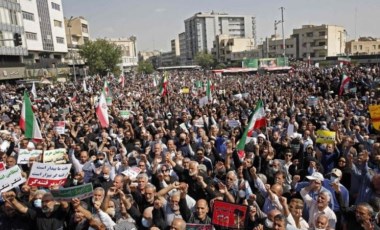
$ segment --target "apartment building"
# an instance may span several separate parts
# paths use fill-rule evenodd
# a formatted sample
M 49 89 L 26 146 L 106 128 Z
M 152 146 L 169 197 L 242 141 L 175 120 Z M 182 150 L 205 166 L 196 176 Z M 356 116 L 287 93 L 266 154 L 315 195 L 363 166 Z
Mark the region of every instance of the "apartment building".
M 367 55 L 380 54 L 380 39 L 376 38 L 368 37 L 360 37 L 359 39 L 348 41 L 346 44 L 346 51 L 345 53 L 349 55 Z
M 21 8 L 25 33 L 26 43 L 29 55 L 24 58 L 24 62 L 28 64 L 39 63 L 43 64 L 44 62 L 48 66 L 55 63 L 63 62 L 65 56 L 68 51 L 67 44 L 62 4 L 62 0 L 30 0 L 26 1 L 20 1 Z
M 119 65 L 123 73 L 124 72 L 129 72 L 136 68 L 138 64 L 138 59 L 136 51 L 136 37 L 132 36 L 128 38 L 121 38 L 111 39 L 107 40 L 121 47 L 122 51 L 122 61 Z
M 217 62 L 228 63 L 235 60 L 239 57 L 243 57 L 241 58 L 242 60 L 245 53 L 245 57 L 249 57 L 253 55 L 253 52 L 249 52 L 254 49 L 254 39 L 252 38 L 233 37 L 228 35 L 217 35 L 213 44 L 212 53 L 215 58 Z
M 0 47 L 0 80 L 5 80 L 21 78 L 24 76 L 25 69 L 21 63 L 24 57 L 28 54 L 25 42 L 25 35 L 23 21 L 23 13 L 20 5 L 17 1 L 13 1 L 1 0 L 0 3 Z M 19 41 L 23 44 L 21 45 L 16 44 L 14 40 L 16 36 L 22 39 Z
M 210 13 L 197 13 L 184 21 L 185 25 L 186 47 L 187 54 L 186 57 L 188 61 L 192 61 L 198 52 L 211 52 L 216 35 L 226 35 L 238 38 L 247 38 L 256 39 L 256 26 L 255 17 L 244 15 L 229 15 L 225 13 L 220 13 L 212 12 Z

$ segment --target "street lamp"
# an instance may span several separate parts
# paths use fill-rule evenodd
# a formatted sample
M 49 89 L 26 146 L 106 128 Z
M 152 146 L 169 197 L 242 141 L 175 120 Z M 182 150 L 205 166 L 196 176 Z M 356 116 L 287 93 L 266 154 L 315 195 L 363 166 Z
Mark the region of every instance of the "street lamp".
M 73 18 L 73 16 L 71 16 L 67 23 L 67 26 L 69 30 L 70 45 L 71 45 L 70 51 L 73 64 L 73 71 L 74 77 L 74 81 L 77 82 L 76 78 L 75 61 L 75 57 L 73 53 L 73 45 L 71 31 L 71 25 Z
M 129 40 L 133 42 L 134 54 L 135 59 L 137 57 L 136 50 L 136 40 L 137 40 L 136 36 L 132 35 L 129 39 L 131 39 Z

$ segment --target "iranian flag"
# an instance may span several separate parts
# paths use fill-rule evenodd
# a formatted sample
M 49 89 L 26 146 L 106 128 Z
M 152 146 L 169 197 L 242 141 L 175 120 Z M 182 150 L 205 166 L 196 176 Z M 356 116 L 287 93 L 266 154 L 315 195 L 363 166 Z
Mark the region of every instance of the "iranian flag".
M 346 88 L 347 88 L 349 83 L 351 80 L 345 73 L 342 78 L 340 87 L 339 91 L 339 95 L 342 95 L 345 89 Z
M 168 92 L 167 92 L 168 76 L 167 72 L 164 72 L 164 75 L 161 82 L 160 87 L 159 93 L 161 96 L 162 97 L 166 96 Z
M 96 109 L 96 113 L 99 120 L 102 128 L 108 128 L 109 124 L 108 111 L 108 107 L 106 101 L 105 92 L 103 91 L 100 96 L 99 102 L 97 107 Z
M 105 80 L 103 90 L 105 93 L 107 97 L 109 94 L 109 88 L 107 80 Z
M 244 149 L 246 142 L 247 137 L 251 137 L 254 130 L 266 126 L 266 123 L 265 112 L 262 100 L 259 100 L 256 105 L 255 110 L 255 111 L 248 124 L 237 146 L 238 154 L 240 158 L 244 157 Z
M 27 92 L 24 92 L 23 103 L 22 105 L 21 116 L 19 123 L 20 127 L 24 132 L 26 138 L 30 138 L 36 141 L 42 140 L 42 137 L 40 129 L 35 116 L 33 112 L 31 102 Z
M 212 96 L 211 83 L 209 79 L 207 82 L 207 84 L 206 95 L 209 101 L 212 101 Z
M 124 88 L 125 82 L 125 78 L 123 74 L 121 75 L 120 75 L 118 83 L 120 84 L 122 88 Z

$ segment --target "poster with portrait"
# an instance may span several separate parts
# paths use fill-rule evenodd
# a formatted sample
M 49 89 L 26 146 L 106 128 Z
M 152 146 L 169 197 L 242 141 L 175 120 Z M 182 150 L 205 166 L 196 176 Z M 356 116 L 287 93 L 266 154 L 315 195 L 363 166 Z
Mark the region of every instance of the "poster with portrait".
M 215 200 L 213 207 L 213 209 L 212 224 L 215 225 L 228 228 L 231 229 L 245 229 L 245 223 L 247 211 L 248 206 L 234 204 L 217 200 Z

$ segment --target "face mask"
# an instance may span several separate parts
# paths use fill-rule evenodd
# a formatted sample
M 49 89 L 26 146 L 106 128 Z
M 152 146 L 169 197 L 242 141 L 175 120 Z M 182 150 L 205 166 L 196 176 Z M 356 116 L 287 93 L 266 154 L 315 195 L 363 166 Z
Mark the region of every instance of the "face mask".
M 247 193 L 243 190 L 239 190 L 239 192 L 238 193 L 240 198 L 245 198 L 246 194 Z
M 41 199 L 38 199 L 34 200 L 34 206 L 37 208 L 41 208 L 42 206 L 42 200 Z
M 151 221 L 148 220 L 143 217 L 141 221 L 142 226 L 146 228 L 152 227 L 151 226 Z
M 108 214 L 112 217 L 116 216 L 115 215 L 115 211 L 116 212 L 114 208 L 108 208 L 106 212 Z
M 72 185 L 77 185 L 78 184 L 78 180 L 77 179 L 73 179 L 72 183 L 74 184 Z
M 265 227 L 272 229 L 273 227 L 273 222 L 271 220 L 267 219 L 266 218 L 264 223 Z
M 107 180 L 111 177 L 108 175 L 103 175 L 103 177 L 106 181 Z
M 315 171 L 315 169 L 313 168 L 308 167 L 308 171 L 309 175 L 312 175 Z
M 98 160 L 99 165 L 100 164 L 104 164 L 104 160 Z

